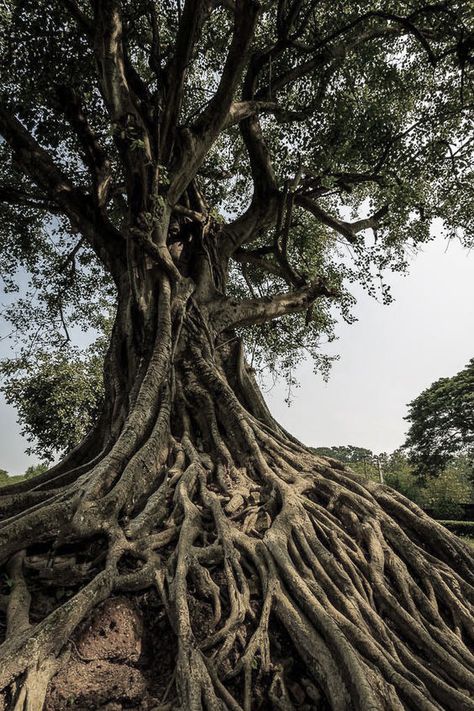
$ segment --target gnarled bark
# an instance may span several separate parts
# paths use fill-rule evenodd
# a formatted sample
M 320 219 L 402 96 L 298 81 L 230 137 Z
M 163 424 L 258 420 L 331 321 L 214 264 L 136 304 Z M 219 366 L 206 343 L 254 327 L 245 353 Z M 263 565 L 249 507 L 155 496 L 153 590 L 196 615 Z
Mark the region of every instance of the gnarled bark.
M 0 686 L 9 709 L 42 709 L 48 682 L 74 648 L 74 634 L 102 602 L 117 594 L 138 596 L 145 590 L 155 590 L 176 640 L 174 666 L 162 708 L 196 711 L 274 709 L 397 710 L 474 709 L 474 570 L 472 554 L 464 544 L 401 495 L 379 484 L 362 480 L 338 462 L 316 456 L 282 430 L 272 418 L 243 359 L 241 344 L 232 332 L 214 330 L 212 301 L 198 298 L 189 278 L 174 286 L 164 275 L 147 297 L 147 318 L 140 322 L 142 338 L 126 332 L 127 318 L 117 324 L 107 368 L 110 407 L 92 448 L 86 441 L 69 462 L 1 494 L 0 551 L 5 574 L 0 607 L 5 617 L 5 638 L 0 648 Z M 34 601 L 49 594 L 51 606 L 46 610 Z M 70 596 L 55 596 L 66 580 Z M 124 352 L 133 377 L 125 377 Z M 193 612 L 200 603 L 199 619 Z

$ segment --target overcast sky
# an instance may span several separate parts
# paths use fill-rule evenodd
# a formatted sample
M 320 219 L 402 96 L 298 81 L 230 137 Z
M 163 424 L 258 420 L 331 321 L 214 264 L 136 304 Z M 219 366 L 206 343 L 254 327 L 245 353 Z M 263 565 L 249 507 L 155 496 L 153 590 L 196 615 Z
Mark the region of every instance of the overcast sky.
M 392 451 L 403 443 L 407 425 L 403 418 L 407 412 L 406 404 L 438 378 L 453 375 L 465 366 L 474 355 L 474 251 L 469 252 L 454 241 L 448 243 L 438 237 L 414 258 L 407 276 L 392 274 L 389 280 L 395 302 L 386 307 L 363 293 L 357 293 L 358 303 L 355 311 L 358 321 L 351 325 L 340 323 L 337 328 L 339 340 L 329 346 L 327 353 L 338 353 L 341 359 L 334 364 L 328 383 L 313 373 L 310 361 L 301 365 L 296 374 L 302 386 L 295 392 L 291 408 L 284 403 L 286 390 L 283 384 L 275 386 L 266 396 L 271 410 L 281 424 L 308 445 L 325 446 L 351 444 L 366 447 L 377 453 Z
M 395 301 L 391 306 L 383 306 L 363 293 L 357 293 L 359 300 L 355 311 L 358 321 L 351 326 L 341 322 L 336 329 L 339 340 L 327 347 L 327 353 L 340 353 L 340 360 L 334 364 L 328 384 L 313 372 L 311 361 L 302 364 L 296 373 L 301 386 L 295 390 L 291 408 L 285 404 L 286 388 L 282 382 L 265 395 L 275 417 L 290 431 L 308 445 L 321 446 L 352 444 L 369 448 L 375 452 L 392 451 L 404 442 L 406 404 L 439 377 L 455 375 L 474 355 L 474 251 L 469 253 L 456 242 L 447 243 L 437 238 L 416 256 L 406 277 L 395 274 L 389 279 Z M 15 411 L 0 398 L 0 467 L 12 473 L 20 473 L 35 460 L 23 454 L 27 444 L 20 436 Z M 0 356 L 8 355 L 8 341 L 0 341 Z M 0 324 L 0 337 L 6 333 L 8 327 Z

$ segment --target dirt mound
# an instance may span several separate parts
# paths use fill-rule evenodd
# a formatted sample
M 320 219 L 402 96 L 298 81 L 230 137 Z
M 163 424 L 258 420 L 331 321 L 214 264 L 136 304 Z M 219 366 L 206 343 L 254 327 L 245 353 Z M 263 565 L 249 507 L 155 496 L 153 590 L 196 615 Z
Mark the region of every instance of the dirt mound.
M 133 600 L 123 597 L 109 599 L 97 609 L 94 615 L 79 631 L 71 642 L 71 655 L 68 661 L 52 680 L 49 687 L 44 711 L 88 710 L 119 711 L 123 709 L 137 709 L 148 711 L 160 705 L 165 698 L 167 689 L 172 679 L 174 664 L 173 637 L 162 608 L 153 592 Z M 146 614 L 146 620 L 153 620 L 152 625 L 142 623 Z

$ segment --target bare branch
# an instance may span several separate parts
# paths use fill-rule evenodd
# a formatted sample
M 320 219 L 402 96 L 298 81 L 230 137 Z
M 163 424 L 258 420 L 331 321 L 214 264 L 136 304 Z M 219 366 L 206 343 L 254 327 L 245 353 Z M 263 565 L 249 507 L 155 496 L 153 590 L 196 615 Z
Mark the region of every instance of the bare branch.
M 312 305 L 317 298 L 322 296 L 333 297 L 338 295 L 336 290 L 329 288 L 322 278 L 318 278 L 311 283 L 295 291 L 286 292 L 263 298 L 252 298 L 240 301 L 232 299 L 226 299 L 221 303 L 216 304 L 213 311 L 214 323 L 219 330 L 224 330 L 231 327 L 242 327 L 266 322 L 282 316 L 305 311 Z
M 312 199 L 304 195 L 297 194 L 295 197 L 296 204 L 305 209 L 315 216 L 320 222 L 326 225 L 345 237 L 349 242 L 354 243 L 357 241 L 357 234 L 367 229 L 377 229 L 381 220 L 388 212 L 388 207 L 384 207 L 379 210 L 370 217 L 352 223 L 344 221 L 328 213 L 322 208 Z

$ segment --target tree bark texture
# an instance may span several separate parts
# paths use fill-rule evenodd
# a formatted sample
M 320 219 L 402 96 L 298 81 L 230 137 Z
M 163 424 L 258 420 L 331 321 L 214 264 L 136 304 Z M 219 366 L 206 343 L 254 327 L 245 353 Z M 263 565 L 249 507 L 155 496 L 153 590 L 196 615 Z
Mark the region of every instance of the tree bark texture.
M 168 645 L 171 667 L 165 699 L 137 703 L 132 707 L 197 711 L 272 709 L 456 711 L 474 709 L 474 571 L 472 554 L 464 543 L 398 493 L 381 484 L 365 481 L 336 461 L 318 457 L 283 430 L 273 419 L 245 361 L 241 342 L 225 322 L 239 323 L 230 305 L 204 299 L 190 275 L 175 284 L 163 271 L 158 281 L 141 278 L 141 296 L 124 287 L 106 366 L 107 408 L 93 433 L 65 460 L 45 474 L 1 491 L 0 551 L 4 574 L 0 604 L 4 638 L 0 650 L 0 682 L 5 708 L 26 711 L 57 708 L 48 696 L 48 686 L 76 651 L 76 635 L 91 619 L 97 607 L 118 596 L 134 599 L 152 590 L 172 636 L 157 642 L 152 654 L 162 654 L 161 644 Z M 68 597 L 55 594 L 67 581 Z

